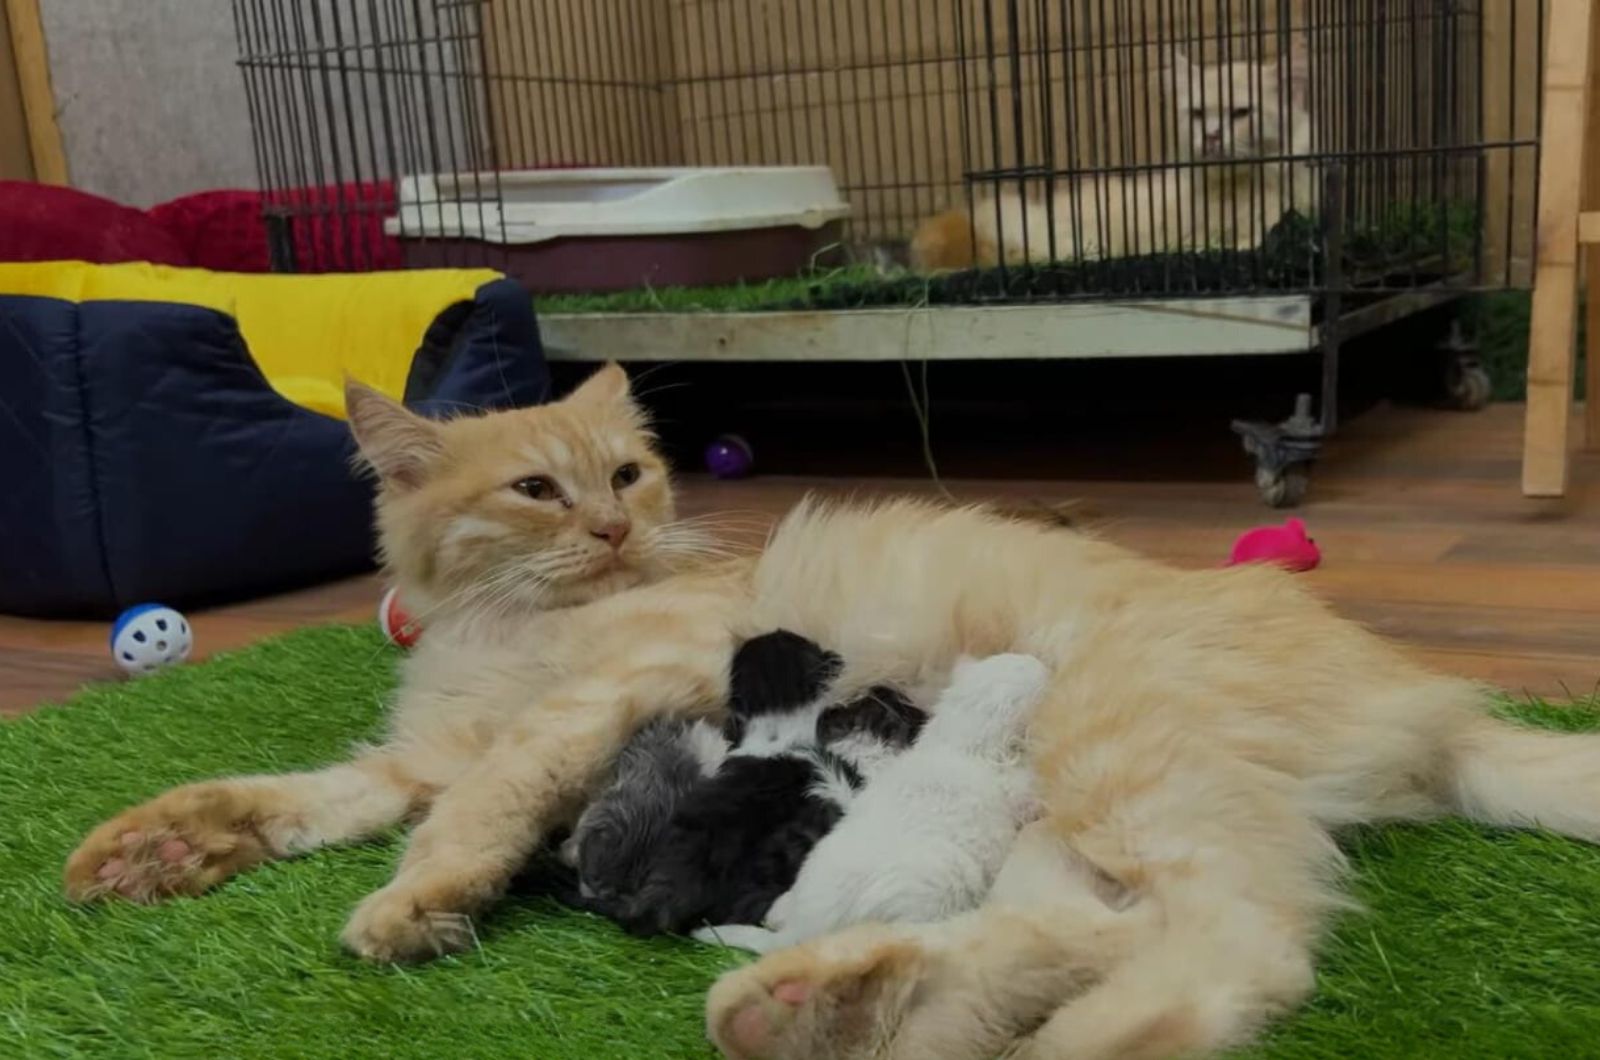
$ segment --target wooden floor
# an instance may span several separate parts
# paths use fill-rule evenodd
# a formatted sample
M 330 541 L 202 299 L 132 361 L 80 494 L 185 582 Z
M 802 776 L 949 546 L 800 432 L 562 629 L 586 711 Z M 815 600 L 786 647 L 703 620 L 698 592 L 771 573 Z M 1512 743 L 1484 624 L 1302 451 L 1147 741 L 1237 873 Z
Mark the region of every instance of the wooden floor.
M 1558 502 L 1530 502 L 1518 494 L 1521 407 L 1499 406 L 1477 415 L 1393 408 L 1375 409 L 1352 424 L 1330 449 L 1314 478 L 1311 501 L 1302 512 L 1324 552 L 1324 568 L 1306 576 L 1347 615 L 1412 646 L 1434 666 L 1551 699 L 1587 696 L 1600 687 L 1600 458 L 1585 456 L 1576 464 L 1572 496 Z M 1274 518 L 1262 508 L 1242 466 L 1228 475 L 1151 481 L 1137 474 L 1109 482 L 1101 476 L 947 482 L 958 497 L 1055 501 L 1081 498 L 1098 530 L 1111 539 L 1178 564 L 1201 567 L 1222 561 L 1236 533 Z M 109 659 L 105 624 L 42 622 L 0 617 L 0 713 L 16 713 L 66 697 L 86 682 L 119 678 Z M 375 575 L 192 615 L 200 655 L 231 649 L 282 630 L 317 622 L 372 620 L 382 586 Z M 684 482 L 683 512 L 733 510 L 768 521 L 808 490 L 872 492 L 932 489 L 925 479 L 760 477 L 732 484 L 692 476 Z

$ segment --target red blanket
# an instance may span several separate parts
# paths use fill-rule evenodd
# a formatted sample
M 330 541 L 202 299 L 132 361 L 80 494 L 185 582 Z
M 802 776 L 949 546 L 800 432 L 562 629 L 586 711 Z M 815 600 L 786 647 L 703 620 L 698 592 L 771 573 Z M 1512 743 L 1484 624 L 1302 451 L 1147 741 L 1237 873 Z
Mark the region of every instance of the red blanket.
M 275 192 L 270 201 L 259 191 L 221 190 L 192 194 L 142 212 L 75 189 L 19 182 L 0 182 L 0 260 L 17 261 L 74 259 L 100 263 L 143 261 L 237 272 L 264 272 L 270 269 L 269 232 L 264 216 L 271 211 L 288 217 L 287 231 L 297 272 L 393 269 L 404 265 L 399 242 L 383 233 L 383 220 L 394 213 L 394 191 L 389 181 Z

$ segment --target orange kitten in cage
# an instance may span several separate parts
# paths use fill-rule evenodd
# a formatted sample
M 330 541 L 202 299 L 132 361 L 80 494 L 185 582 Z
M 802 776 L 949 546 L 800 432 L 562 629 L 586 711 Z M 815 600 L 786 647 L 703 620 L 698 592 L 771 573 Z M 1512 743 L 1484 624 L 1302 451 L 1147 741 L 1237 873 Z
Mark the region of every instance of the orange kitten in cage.
M 1178 52 L 1167 88 L 1179 128 L 1180 161 L 1201 163 L 1125 175 L 1107 174 L 1060 181 L 1050 194 L 1036 180 L 1020 192 L 1013 184 L 975 198 L 971 210 L 951 210 L 923 221 L 912 239 L 911 259 L 914 269 L 936 270 L 1111 257 L 1212 248 L 1253 249 L 1287 212 L 1313 213 L 1314 182 L 1306 158 L 1313 149 L 1313 121 L 1308 106 L 1308 56 L 1298 40 L 1284 60 L 1196 65 Z

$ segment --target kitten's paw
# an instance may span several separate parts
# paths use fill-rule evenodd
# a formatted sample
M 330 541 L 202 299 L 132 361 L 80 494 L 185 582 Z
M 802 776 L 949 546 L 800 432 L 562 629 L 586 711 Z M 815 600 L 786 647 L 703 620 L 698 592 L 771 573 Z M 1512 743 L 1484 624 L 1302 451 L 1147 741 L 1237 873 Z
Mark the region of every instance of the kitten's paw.
M 752 965 L 723 975 L 711 989 L 707 1003 L 708 1036 L 729 1060 L 808 1060 L 812 1057 L 846 1058 L 876 1055 L 893 1036 L 923 969 L 923 953 L 917 941 L 886 927 L 870 926 L 853 929 L 803 946 L 777 952 Z
M 724 925 L 715 927 L 702 927 L 691 932 L 691 937 L 697 941 L 707 944 L 745 950 L 758 954 L 773 951 L 778 945 L 778 934 L 770 929 L 754 925 Z
M 272 856 L 255 825 L 251 798 L 227 781 L 196 784 L 174 789 L 149 802 L 126 811 L 94 829 L 67 860 L 64 871 L 64 892 L 70 901 L 85 902 L 114 896 L 145 904 L 176 896 L 199 894 L 227 878 Z
M 358 905 L 341 935 L 342 944 L 355 955 L 374 962 L 410 962 L 428 960 L 469 949 L 477 939 L 470 917 L 431 898 L 429 890 L 398 879 L 370 895 Z

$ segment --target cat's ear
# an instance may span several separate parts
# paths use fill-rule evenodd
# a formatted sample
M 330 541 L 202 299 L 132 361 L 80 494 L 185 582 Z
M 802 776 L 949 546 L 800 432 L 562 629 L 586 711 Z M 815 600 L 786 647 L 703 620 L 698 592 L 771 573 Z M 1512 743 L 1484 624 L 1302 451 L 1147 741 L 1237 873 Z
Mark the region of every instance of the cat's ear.
M 630 381 L 624 369 L 615 362 L 608 362 L 590 376 L 566 397 L 565 402 L 574 405 L 601 405 L 632 404 Z
M 401 489 L 411 489 L 421 484 L 430 465 L 443 454 L 443 447 L 438 427 L 434 422 L 410 412 L 402 405 L 376 390 L 348 378 L 344 387 L 347 416 L 363 462 L 372 468 L 385 484 Z

